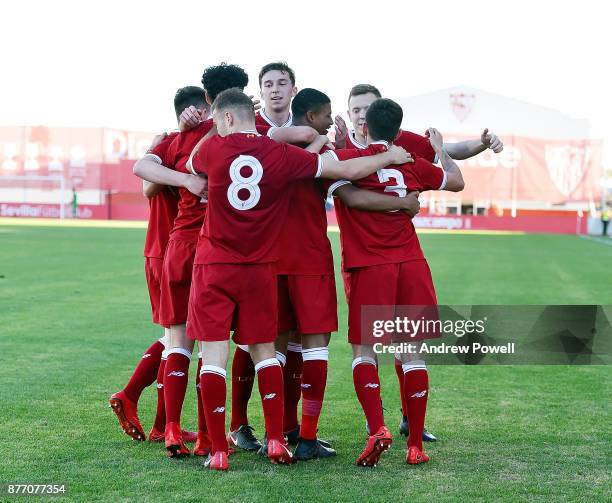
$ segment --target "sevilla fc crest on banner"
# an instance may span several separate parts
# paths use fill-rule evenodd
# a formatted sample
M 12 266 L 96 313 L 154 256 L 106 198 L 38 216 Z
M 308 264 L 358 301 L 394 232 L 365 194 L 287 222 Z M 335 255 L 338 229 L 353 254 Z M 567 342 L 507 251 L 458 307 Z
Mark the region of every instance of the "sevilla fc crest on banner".
M 475 99 L 475 94 L 459 93 L 450 93 L 450 105 L 453 112 L 459 121 L 462 122 L 468 117 L 472 110 L 474 105 Z
M 545 161 L 551 178 L 556 187 L 565 197 L 569 197 L 577 188 L 585 175 L 590 158 L 590 152 L 588 146 L 584 145 L 568 145 L 554 146 L 546 145 L 545 150 Z

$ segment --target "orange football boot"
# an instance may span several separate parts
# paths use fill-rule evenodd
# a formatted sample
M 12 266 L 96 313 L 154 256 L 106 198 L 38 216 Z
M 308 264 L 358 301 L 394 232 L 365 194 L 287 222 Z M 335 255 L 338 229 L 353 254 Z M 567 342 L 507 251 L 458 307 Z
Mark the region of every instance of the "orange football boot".
M 133 439 L 139 441 L 144 441 L 146 438 L 138 417 L 137 410 L 137 404 L 131 401 L 126 395 L 123 390 L 112 395 L 109 401 L 110 406 L 117 417 L 121 427 L 125 433 Z
M 362 453 L 358 458 L 355 465 L 362 466 L 368 466 L 372 467 L 376 466 L 382 453 L 390 448 L 392 441 L 392 435 L 386 426 L 382 426 L 374 435 L 370 435 L 367 440 L 366 445 Z

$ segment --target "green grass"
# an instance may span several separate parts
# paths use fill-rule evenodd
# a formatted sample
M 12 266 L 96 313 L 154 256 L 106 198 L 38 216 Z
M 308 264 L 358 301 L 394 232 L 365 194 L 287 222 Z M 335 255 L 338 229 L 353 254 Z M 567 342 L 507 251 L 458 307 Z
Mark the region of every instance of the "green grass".
M 110 394 L 123 386 L 144 349 L 161 331 L 149 323 L 149 310 L 141 257 L 144 230 L 0 226 L 0 399 L 1 407 L 0 484 L 21 482 L 70 484 L 68 499 L 84 501 L 299 501 L 439 501 L 472 500 L 611 500 L 610 367 L 598 366 L 430 366 L 432 388 L 427 425 L 442 440 L 428 447 L 431 463 L 415 467 L 406 466 L 401 436 L 374 471 L 352 466 L 365 441 L 363 416 L 352 387 L 350 350 L 346 340 L 346 309 L 339 285 L 341 331 L 333 337 L 328 392 L 320 427 L 322 437 L 331 440 L 340 454 L 333 460 L 302 463 L 289 467 L 275 467 L 254 455 L 242 452 L 231 458 L 231 470 L 224 475 L 201 470 L 200 459 L 168 460 L 159 445 L 138 444 L 125 438 L 106 402 Z M 426 234 L 421 239 L 432 270 L 441 304 L 612 304 L 610 281 L 611 247 L 572 236 L 534 235 L 493 236 Z M 393 367 L 381 367 L 381 379 L 388 423 L 396 430 L 399 400 Z M 139 411 L 145 430 L 151 425 L 156 396 L 152 388 L 144 392 Z M 190 428 L 196 425 L 195 392 L 190 384 L 182 423 Z M 263 432 L 259 401 L 254 399 L 249 410 L 257 433 Z M 334 247 L 338 249 L 337 235 L 332 235 Z

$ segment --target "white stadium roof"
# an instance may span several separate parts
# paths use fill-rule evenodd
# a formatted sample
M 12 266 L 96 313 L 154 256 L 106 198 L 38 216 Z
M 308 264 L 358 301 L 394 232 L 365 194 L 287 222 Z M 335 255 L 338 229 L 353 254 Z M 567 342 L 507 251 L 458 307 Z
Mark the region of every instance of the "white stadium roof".
M 556 110 L 477 89 L 464 86 L 458 86 L 429 93 L 397 100 L 402 106 L 404 113 L 403 128 L 421 133 L 428 127 L 437 127 L 442 133 L 474 135 L 486 127 L 498 134 L 547 139 L 580 139 L 589 137 L 589 120 L 569 117 Z

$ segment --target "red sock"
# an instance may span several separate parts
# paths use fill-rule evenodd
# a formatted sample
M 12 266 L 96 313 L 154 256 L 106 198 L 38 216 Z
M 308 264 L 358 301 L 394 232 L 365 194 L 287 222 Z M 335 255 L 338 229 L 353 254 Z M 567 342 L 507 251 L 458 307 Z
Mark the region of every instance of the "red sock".
M 302 406 L 302 420 L 300 430 L 300 437 L 309 440 L 317 439 L 317 428 L 325 392 L 327 377 L 329 351 L 327 347 L 322 347 L 303 350 L 302 393 L 303 393 Z
M 232 365 L 232 383 L 231 398 L 232 404 L 230 430 L 234 431 L 242 425 L 249 424 L 247 415 L 248 403 L 251 397 L 255 374 L 254 366 L 250 354 L 239 347 L 236 347 Z
M 261 396 L 267 435 L 269 440 L 275 440 L 284 441 L 283 428 L 283 373 L 280 364 L 276 358 L 270 358 L 260 362 L 254 367 L 257 373 L 259 390 Z
M 422 451 L 422 438 L 426 412 L 428 395 L 429 389 L 427 369 L 423 361 L 414 361 L 403 365 L 404 375 L 404 392 L 407 408 L 407 413 L 409 424 L 409 430 L 408 445 L 417 447 Z
M 407 410 L 405 398 L 404 393 L 404 374 L 401 361 L 395 358 L 395 369 L 399 384 L 401 402 L 402 414 L 405 418 L 407 415 Z
M 286 361 L 283 369 L 284 389 L 283 431 L 286 432 L 292 431 L 298 427 L 298 405 L 301 395 L 301 386 L 303 362 L 300 347 L 300 351 L 287 350 Z
M 164 387 L 163 384 L 164 379 L 166 362 L 166 358 L 162 358 L 159 367 L 157 377 L 157 407 L 155 419 L 154 424 L 154 428 L 160 432 L 164 432 L 166 420 L 165 409 Z
M 187 350 L 180 348 L 174 348 L 169 350 L 165 368 L 164 387 L 166 418 L 166 423 L 180 423 L 181 412 L 188 383 L 188 373 L 190 361 L 190 354 Z
M 198 411 L 198 432 L 207 432 L 206 422 L 203 404 L 201 390 L 201 380 L 200 373 L 202 365 L 201 353 L 198 353 L 198 363 L 196 377 L 196 388 Z
M 372 358 L 364 357 L 358 357 L 353 360 L 353 378 L 355 390 L 359 401 L 364 411 L 371 434 L 375 434 L 384 424 L 380 390 L 380 384 L 378 372 L 375 362 Z
M 212 443 L 212 452 L 228 452 L 228 446 L 225 431 L 226 378 L 226 370 L 216 366 L 210 365 L 203 365 L 200 378 L 202 400 L 208 429 L 208 433 Z
M 158 340 L 146 350 L 134 371 L 129 381 L 124 390 L 128 398 L 134 402 L 138 402 L 141 394 L 144 389 L 152 384 L 155 380 L 157 375 L 162 353 L 164 349 L 164 345 Z

